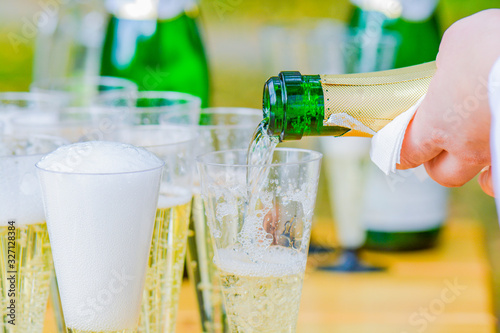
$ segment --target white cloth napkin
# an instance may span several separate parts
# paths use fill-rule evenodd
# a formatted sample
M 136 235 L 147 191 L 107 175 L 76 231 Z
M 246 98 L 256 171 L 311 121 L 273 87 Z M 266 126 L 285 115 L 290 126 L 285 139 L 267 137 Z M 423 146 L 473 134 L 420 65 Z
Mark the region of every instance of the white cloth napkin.
M 500 158 L 500 59 L 499 57 L 492 67 L 489 76 L 488 87 L 489 101 L 491 113 L 491 121 L 490 144 L 492 163 L 493 182 L 497 211 L 500 212 L 500 164 L 499 166 Z
M 412 107 L 398 116 L 373 136 L 371 144 L 370 156 L 372 161 L 387 175 L 396 172 L 396 164 L 400 162 L 400 153 L 406 129 L 409 123 L 425 96 L 424 94 Z

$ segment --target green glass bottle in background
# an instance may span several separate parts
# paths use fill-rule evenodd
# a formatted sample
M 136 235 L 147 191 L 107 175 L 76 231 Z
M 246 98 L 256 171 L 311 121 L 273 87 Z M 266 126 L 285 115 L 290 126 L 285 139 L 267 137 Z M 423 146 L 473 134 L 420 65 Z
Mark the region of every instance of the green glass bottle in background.
M 353 11 L 349 25 L 351 29 L 356 29 L 364 32 L 368 38 L 371 38 L 375 31 L 379 29 L 384 32 L 395 32 L 398 36 L 399 41 L 394 60 L 393 68 L 397 68 L 410 66 L 435 60 L 439 47 L 441 36 L 435 12 L 438 0 L 420 0 L 416 1 L 408 0 L 400 0 L 396 1 L 392 0 L 382 1 L 360 0 L 351 0 L 354 5 Z
M 138 85 L 140 90 L 151 90 L 174 91 L 189 93 L 201 98 L 203 108 L 209 105 L 209 75 L 207 61 L 200 32 L 197 23 L 199 12 L 197 5 L 189 0 L 106 0 L 106 7 L 111 15 L 105 37 L 101 63 L 101 75 L 122 77 L 132 80 Z
M 364 214 L 363 218 L 367 231 L 365 247 L 370 249 L 395 251 L 402 250 L 413 250 L 429 248 L 435 245 L 446 216 L 447 190 L 431 180 L 423 169 L 418 172 L 408 171 L 399 171 L 394 175 L 386 176 L 374 166 L 370 166 L 365 191 Z M 438 0 L 413 0 L 386 1 L 352 0 L 351 2 L 355 5 L 350 23 L 351 28 L 367 35 L 373 34 L 377 31 L 384 33 L 394 33 L 398 39 L 398 46 L 395 51 L 393 63 L 394 68 L 410 66 L 434 60 L 438 52 L 441 37 L 436 19 L 435 11 Z

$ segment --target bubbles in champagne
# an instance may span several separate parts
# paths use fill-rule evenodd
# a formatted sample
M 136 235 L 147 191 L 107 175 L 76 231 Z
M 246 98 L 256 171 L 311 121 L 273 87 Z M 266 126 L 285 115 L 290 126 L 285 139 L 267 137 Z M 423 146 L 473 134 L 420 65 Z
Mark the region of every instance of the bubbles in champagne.
M 141 317 L 139 324 L 139 332 L 174 332 L 178 301 L 183 274 L 189 218 L 191 210 L 191 197 L 186 197 L 187 190 L 179 187 L 165 187 L 160 192 L 159 205 L 157 211 L 152 243 L 149 258 L 142 304 Z
M 222 270 L 237 275 L 248 276 L 271 277 L 280 277 L 288 275 L 302 274 L 305 268 L 307 257 L 304 253 L 288 248 L 280 246 L 272 246 L 265 249 L 266 255 L 258 262 L 254 262 L 250 260 L 245 252 L 240 248 L 235 247 L 218 250 L 218 255 L 215 259 L 215 264 Z
M 38 165 L 45 200 L 47 221 L 66 324 L 70 328 L 85 331 L 115 331 L 135 328 L 138 322 L 147 262 L 156 210 L 162 161 L 146 150 L 125 144 L 108 142 L 87 142 L 65 146 L 46 156 Z
M 220 270 L 221 284 L 225 298 L 225 302 L 232 332 L 250 332 L 283 333 L 295 331 L 297 316 L 299 308 L 303 277 L 306 260 L 305 254 L 280 246 L 272 246 L 268 248 L 266 256 L 257 263 L 249 261 L 246 255 L 235 249 L 225 249 L 219 250 L 219 256 L 216 261 Z

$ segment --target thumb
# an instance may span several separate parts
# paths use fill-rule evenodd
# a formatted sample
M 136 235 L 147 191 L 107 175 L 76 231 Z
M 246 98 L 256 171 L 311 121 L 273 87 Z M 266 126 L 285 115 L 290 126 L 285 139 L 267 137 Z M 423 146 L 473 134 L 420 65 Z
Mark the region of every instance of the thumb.
M 494 196 L 494 191 L 492 177 L 492 171 L 491 166 L 486 166 L 480 173 L 478 179 L 478 181 L 483 191 L 487 194 L 491 196 Z
M 407 169 L 416 167 L 434 158 L 443 151 L 434 140 L 436 132 L 429 132 L 429 125 L 420 116 L 419 112 L 422 107 L 420 107 L 414 117 L 410 122 L 406 130 L 400 154 L 400 161 L 397 166 L 398 169 Z

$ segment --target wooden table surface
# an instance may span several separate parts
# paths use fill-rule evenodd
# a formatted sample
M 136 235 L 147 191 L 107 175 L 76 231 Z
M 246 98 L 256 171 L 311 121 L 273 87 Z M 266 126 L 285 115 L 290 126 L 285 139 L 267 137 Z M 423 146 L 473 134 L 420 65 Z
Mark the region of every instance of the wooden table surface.
M 438 247 L 430 250 L 396 254 L 365 252 L 363 258 L 367 262 L 387 267 L 384 272 L 368 273 L 335 273 L 318 271 L 316 267 L 336 259 L 333 255 L 317 255 L 310 257 L 303 288 L 297 333 L 421 333 L 495 333 L 496 320 L 493 314 L 489 265 L 484 246 L 484 236 L 481 226 L 473 221 L 453 221 L 447 224 Z M 194 293 L 191 285 L 186 281 L 183 285 L 180 300 L 177 333 L 197 333 L 201 332 Z M 48 320 L 44 333 L 55 332 L 53 322 Z M 49 307 L 48 319 L 52 313 Z

